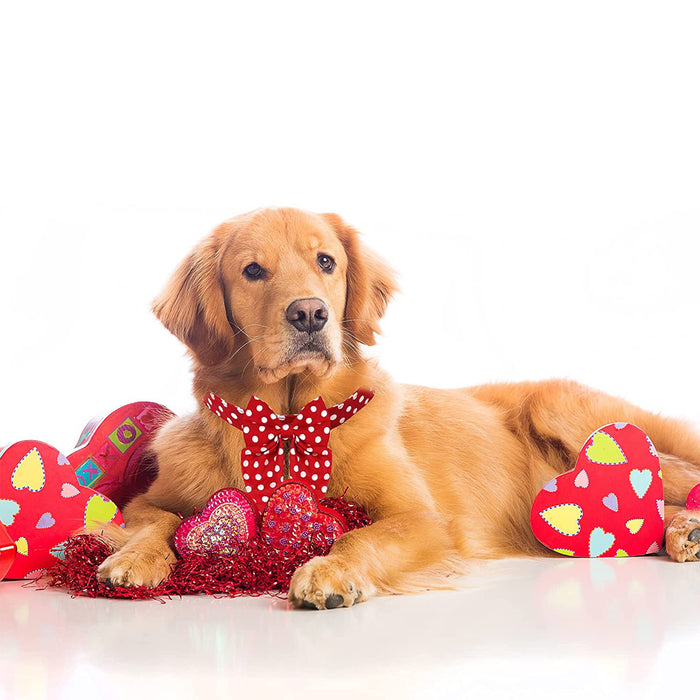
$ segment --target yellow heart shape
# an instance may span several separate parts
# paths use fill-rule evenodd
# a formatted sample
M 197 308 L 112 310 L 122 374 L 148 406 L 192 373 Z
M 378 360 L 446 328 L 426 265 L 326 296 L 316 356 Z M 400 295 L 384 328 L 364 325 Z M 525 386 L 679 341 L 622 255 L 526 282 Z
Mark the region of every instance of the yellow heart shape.
M 40 454 L 37 448 L 32 448 L 20 461 L 15 468 L 13 472 L 11 482 L 13 487 L 17 490 L 27 489 L 33 492 L 37 492 L 43 489 L 45 481 L 45 472 L 43 462 Z
M 18 553 L 27 556 L 28 554 L 28 545 L 27 541 L 25 537 L 21 537 L 16 540 L 15 545 Z
M 573 556 L 573 550 L 563 549 L 554 549 L 554 551 L 563 555 L 569 556 Z
M 586 453 L 587 458 L 591 461 L 600 464 L 622 464 L 627 462 L 626 457 L 614 439 L 606 433 L 600 431 L 595 433 L 594 432 L 592 444 L 587 448 Z
M 562 534 L 569 536 L 577 535 L 580 530 L 580 526 L 579 521 L 583 514 L 581 507 L 574 504 L 564 504 L 562 505 L 554 506 L 546 509 L 540 513 L 541 517 L 553 528 Z
M 628 555 L 624 550 L 620 549 L 618 549 L 615 555 L 617 557 L 627 557 Z
M 101 495 L 94 495 L 88 500 L 85 511 L 85 527 L 88 531 L 98 529 L 102 524 L 110 522 L 115 516 L 117 512 L 117 507 L 111 500 L 105 500 Z
M 631 519 L 626 522 L 626 526 L 631 534 L 637 534 L 643 525 L 644 519 L 638 518 L 640 519 Z

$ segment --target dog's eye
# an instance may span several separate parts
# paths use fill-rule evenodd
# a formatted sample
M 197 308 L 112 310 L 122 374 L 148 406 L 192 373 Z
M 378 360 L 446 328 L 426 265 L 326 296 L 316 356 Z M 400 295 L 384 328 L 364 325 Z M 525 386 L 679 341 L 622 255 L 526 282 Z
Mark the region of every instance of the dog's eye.
M 317 261 L 322 270 L 327 273 L 332 273 L 336 265 L 334 259 L 327 255 L 319 253 L 317 257 Z
M 243 271 L 243 275 L 251 280 L 255 280 L 264 278 L 265 274 L 265 270 L 257 263 L 251 263 L 245 267 Z

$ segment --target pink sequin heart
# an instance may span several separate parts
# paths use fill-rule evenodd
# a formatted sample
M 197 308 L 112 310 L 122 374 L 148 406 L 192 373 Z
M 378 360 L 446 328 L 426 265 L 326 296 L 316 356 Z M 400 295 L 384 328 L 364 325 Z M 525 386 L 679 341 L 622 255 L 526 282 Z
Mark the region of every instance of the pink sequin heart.
M 247 496 L 237 489 L 230 488 L 220 490 L 211 497 L 202 512 L 184 520 L 175 533 L 175 546 L 180 556 L 193 553 L 233 556 L 238 553 L 240 546 L 256 536 L 258 529 L 258 516 Z
M 310 489 L 304 485 L 296 482 L 286 482 L 273 493 L 263 514 L 262 531 L 265 543 L 278 549 L 299 548 L 305 543 L 322 541 L 330 545 L 347 530 L 347 525 L 341 515 L 332 509 L 321 506 Z

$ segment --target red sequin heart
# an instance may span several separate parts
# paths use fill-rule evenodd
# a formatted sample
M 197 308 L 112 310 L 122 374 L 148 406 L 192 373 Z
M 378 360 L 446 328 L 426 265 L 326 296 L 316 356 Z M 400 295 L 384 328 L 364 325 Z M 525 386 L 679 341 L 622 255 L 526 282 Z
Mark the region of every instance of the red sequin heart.
M 256 536 L 258 529 L 258 518 L 257 513 L 246 495 L 237 489 L 230 488 L 220 490 L 211 497 L 202 512 L 188 518 L 180 525 L 175 535 L 175 545 L 180 556 L 192 553 L 233 556 L 237 554 L 241 546 Z
M 272 494 L 263 515 L 262 530 L 264 542 L 278 549 L 297 548 L 311 541 L 323 540 L 330 545 L 347 530 L 347 525 L 343 517 L 334 510 L 320 505 L 311 490 L 305 485 L 288 480 Z

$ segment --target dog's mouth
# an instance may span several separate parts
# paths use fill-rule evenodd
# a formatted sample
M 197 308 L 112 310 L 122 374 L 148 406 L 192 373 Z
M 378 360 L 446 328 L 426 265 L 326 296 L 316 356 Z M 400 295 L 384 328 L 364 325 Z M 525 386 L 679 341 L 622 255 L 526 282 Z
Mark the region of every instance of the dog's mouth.
M 284 353 L 280 362 L 273 367 L 265 367 L 258 365 L 257 369 L 264 383 L 272 383 L 278 381 L 288 375 L 301 373 L 306 370 L 319 377 L 324 378 L 329 377 L 334 371 L 338 361 L 335 357 L 325 338 L 321 337 L 305 337 L 301 336 L 290 341 Z

